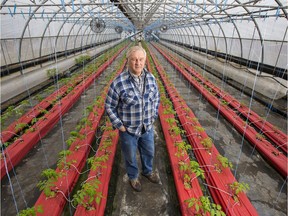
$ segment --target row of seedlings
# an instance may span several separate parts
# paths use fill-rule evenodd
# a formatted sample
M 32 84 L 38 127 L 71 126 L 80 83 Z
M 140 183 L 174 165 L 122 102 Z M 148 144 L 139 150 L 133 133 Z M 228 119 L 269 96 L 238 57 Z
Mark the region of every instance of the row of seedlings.
M 108 118 L 107 120 L 106 126 L 101 128 L 104 132 L 95 156 L 88 158 L 87 162 L 91 165 L 91 169 L 88 176 L 87 180 L 83 183 L 81 188 L 74 196 L 74 202 L 77 207 L 74 215 L 80 215 L 78 216 L 87 215 L 87 216 L 100 215 L 98 216 L 104 215 L 105 210 L 107 201 L 109 184 L 111 177 L 112 169 L 116 152 L 116 149 L 119 137 L 119 130 L 113 130 L 111 123 L 108 123 Z
M 275 126 L 260 117 L 257 113 L 250 109 L 246 106 L 242 104 L 228 93 L 222 90 L 212 83 L 207 79 L 206 79 L 192 67 L 185 62 L 176 57 L 171 54 L 168 54 L 172 62 L 177 62 L 177 65 L 182 69 L 186 70 L 194 77 L 197 82 L 201 84 L 215 96 L 220 99 L 222 103 L 228 106 L 240 115 L 249 120 L 249 123 L 260 131 L 259 139 L 263 133 L 264 135 L 280 148 L 287 154 L 288 150 L 287 135 L 280 130 Z M 159 47 L 156 48 L 160 51 Z
M 48 112 L 56 103 L 58 101 L 63 98 L 72 91 L 75 87 L 81 83 L 83 83 L 85 79 L 88 79 L 84 82 L 87 82 L 89 77 L 93 74 L 95 76 L 94 79 L 98 77 L 105 68 L 109 66 L 112 61 L 118 56 L 116 54 L 111 60 L 111 54 L 110 54 L 100 56 L 94 64 L 91 64 L 84 68 L 84 73 L 63 80 L 65 86 L 63 86 L 50 95 L 48 96 L 39 103 L 33 107 L 27 112 L 15 121 L 13 122 L 6 128 L 1 132 L 1 141 L 6 148 L 15 136 L 19 136 L 23 132 L 37 122 L 37 118 L 39 118 Z M 5 119 L 13 114 L 14 107 L 12 106 L 7 109 L 7 110 L 1 117 Z M 112 55 L 117 53 L 123 45 L 119 45 L 119 46 L 111 51 Z M 26 99 L 22 105 L 29 104 Z M 15 110 L 16 114 L 23 111 Z
M 102 56 L 97 57 L 96 61 L 92 63 L 87 65 L 80 71 L 76 71 L 72 74 L 68 73 L 60 78 L 59 77 L 56 72 L 58 70 L 55 70 L 54 76 L 47 76 L 54 80 L 54 85 L 50 83 L 49 87 L 43 87 L 37 94 L 29 96 L 29 99 L 22 100 L 21 102 L 16 105 L 11 105 L 1 112 L 1 126 L 6 132 L 2 134 L 1 140 L 6 148 L 10 143 L 6 140 L 11 140 L 13 135 L 19 136 L 20 128 L 28 122 L 27 117 L 30 117 L 32 122 L 32 118 L 36 116 L 39 117 L 39 111 L 45 112 L 49 111 L 51 104 L 46 102 L 52 101 L 58 95 L 61 93 L 61 88 L 69 83 L 74 80 L 76 80 L 80 72 L 83 74 L 90 74 L 97 70 L 105 61 L 103 57 L 105 58 L 105 54 L 100 55 Z M 48 71 L 53 70 L 54 72 L 54 69 L 48 69 L 46 74 L 49 74 Z M 72 86 L 70 86 L 68 92 L 73 89 Z M 78 58 L 75 58 L 75 62 L 78 63 Z M 24 118 L 21 122 L 21 117 Z M 23 121 L 26 123 L 22 125 Z M 12 132 L 13 129 L 17 131 Z M 11 124 L 13 123 L 16 124 L 16 125 Z M 57 91 L 55 90 L 60 89 Z M 51 94 L 54 93 L 55 95 Z M 15 122 L 13 121 L 18 120 Z M 25 116 L 22 115 L 25 114 Z
M 264 135 L 257 132 L 253 126 L 249 123 L 249 119 L 244 117 L 244 121 L 239 114 L 238 111 L 233 108 L 229 107 L 228 104 L 231 104 L 231 101 L 226 101 L 223 97 L 217 96 L 217 94 L 212 87 L 212 85 L 210 82 L 209 86 L 204 83 L 198 78 L 193 77 L 192 75 L 179 66 L 182 62 L 181 63 L 175 60 L 170 58 L 162 51 L 158 49 L 158 50 L 178 71 L 185 77 L 187 81 L 195 87 L 207 100 L 212 105 L 219 110 L 220 113 L 253 145 L 278 171 L 282 176 L 287 177 L 288 173 L 287 166 L 288 163 L 286 154 L 285 156 L 282 151 L 272 145 L 272 143 L 267 140 Z
M 80 201 L 84 193 L 79 193 L 80 197 L 76 197 L 71 201 L 67 198 L 70 194 L 78 180 L 81 171 L 86 163 L 86 160 L 91 148 L 92 148 L 91 144 L 95 138 L 95 132 L 100 123 L 100 121 L 104 114 L 104 103 L 109 86 L 112 81 L 113 75 L 109 77 L 110 80 L 106 87 L 100 96 L 98 96 L 93 105 L 88 106 L 86 109 L 89 113 L 87 117 L 82 118 L 75 131 L 70 132 L 70 137 L 66 142 L 69 149 L 60 152 L 56 170 L 50 169 L 44 170 L 42 173 L 43 180 L 38 183 L 38 187 L 42 192 L 35 204 L 34 207 L 23 210 L 21 214 L 25 216 L 27 212 L 33 211 L 37 215 L 61 215 L 62 212 L 67 201 L 78 203 L 85 203 Z M 118 74 L 122 71 L 125 65 L 125 58 L 123 58 L 116 72 Z M 95 201 L 99 199 L 96 197 Z M 110 147 L 107 144 L 106 147 Z
M 178 117 L 182 126 L 186 132 L 186 136 L 200 165 L 204 170 L 206 184 L 215 202 L 216 203 L 222 206 L 223 211 L 228 215 L 249 215 L 254 216 L 259 214 L 249 200 L 244 192 L 249 188 L 248 184 L 237 182 L 230 169 L 232 167 L 232 163 L 228 161 L 228 159 L 220 155 L 213 143 L 206 133 L 204 129 L 200 124 L 190 108 L 187 105 L 167 76 L 162 66 L 158 62 L 154 55 L 151 55 L 154 62 L 170 98 L 175 108 Z M 190 203 L 194 203 L 193 199 Z
M 159 78 L 155 68 L 150 65 L 154 63 L 153 62 L 150 55 L 148 57 L 148 70 L 152 72 L 157 79 L 160 95 L 161 96 L 159 110 L 159 116 L 163 132 L 172 170 L 178 198 L 182 215 L 208 215 L 206 214 L 215 215 L 226 215 L 221 209 L 221 206 L 210 202 L 209 196 L 204 196 L 197 178 L 199 176 L 202 180 L 205 178 L 204 171 L 195 160 L 190 160 L 188 153 L 191 153 L 191 145 L 186 142 L 181 136 L 184 131 L 178 126 L 178 121 L 175 116 L 175 111 L 172 102 L 167 98 L 165 89 Z
M 59 120 L 60 116 L 63 116 L 73 105 L 78 100 L 81 95 L 93 82 L 96 78 L 100 76 L 103 72 L 115 59 L 123 50 L 125 48 L 122 48 L 117 51 L 115 50 L 113 57 L 108 59 L 105 63 L 101 65 L 97 71 L 85 79 L 80 83 L 76 86 L 72 84 L 71 92 L 69 86 L 69 93 L 66 92 L 64 95 L 60 94 L 60 97 L 56 96 L 56 98 L 51 101 L 44 100 L 44 104 L 45 103 L 53 104 L 51 109 L 48 111 L 37 105 L 37 109 L 41 115 L 35 116 L 33 112 L 22 117 L 32 118 L 31 122 L 26 125 L 29 125 L 22 128 L 28 127 L 30 129 L 25 130 L 21 136 L 17 137 L 18 139 L 12 143 L 6 148 L 2 150 L 1 165 L 1 179 L 15 166 L 19 163 L 28 152 L 36 145 L 38 141 L 46 135 L 54 126 Z M 77 81 L 72 81 L 72 83 L 78 83 L 80 78 L 77 78 Z M 59 92 L 63 92 L 62 88 Z M 2 133 L 5 134 L 6 130 Z M 67 88 L 67 86 L 63 88 Z

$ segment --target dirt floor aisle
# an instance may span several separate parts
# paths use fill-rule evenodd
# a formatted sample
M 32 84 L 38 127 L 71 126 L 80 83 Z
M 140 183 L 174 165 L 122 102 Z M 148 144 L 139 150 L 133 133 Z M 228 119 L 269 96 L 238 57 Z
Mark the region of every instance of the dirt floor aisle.
M 151 216 L 155 215 L 168 216 L 176 216 L 181 215 L 178 204 L 177 196 L 174 184 L 173 176 L 171 172 L 170 164 L 168 156 L 159 121 L 156 121 L 154 126 L 155 134 L 155 143 L 156 149 L 154 161 L 154 168 L 157 173 L 158 171 L 161 180 L 160 184 L 155 184 L 151 183 L 144 177 L 140 175 L 140 179 L 142 186 L 142 192 L 134 192 L 129 183 L 127 175 L 125 171 L 124 161 L 120 147 L 120 141 L 118 144 L 117 154 L 115 160 L 112 177 L 109 188 L 109 197 L 107 201 L 107 206 L 105 215 L 122 216 Z M 139 167 L 141 169 L 140 159 L 138 157 Z

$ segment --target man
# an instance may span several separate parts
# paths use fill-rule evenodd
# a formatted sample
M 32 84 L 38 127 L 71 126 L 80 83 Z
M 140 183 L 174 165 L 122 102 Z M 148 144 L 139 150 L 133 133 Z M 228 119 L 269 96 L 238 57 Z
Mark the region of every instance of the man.
M 138 148 L 142 166 L 142 175 L 152 182 L 158 184 L 160 180 L 158 176 L 153 170 L 153 160 L 155 148 L 154 145 L 154 131 L 153 124 L 158 115 L 159 99 L 159 93 L 155 78 L 155 77 L 144 68 L 146 59 L 146 51 L 140 46 L 132 46 L 127 52 L 126 56 L 127 58 L 128 70 L 123 72 L 114 80 L 109 89 L 105 103 L 105 108 L 110 119 L 114 127 L 119 129 L 120 133 L 121 148 L 124 156 L 127 175 L 128 175 L 131 187 L 136 191 L 141 192 L 141 184 L 138 177 L 138 169 L 136 155 Z

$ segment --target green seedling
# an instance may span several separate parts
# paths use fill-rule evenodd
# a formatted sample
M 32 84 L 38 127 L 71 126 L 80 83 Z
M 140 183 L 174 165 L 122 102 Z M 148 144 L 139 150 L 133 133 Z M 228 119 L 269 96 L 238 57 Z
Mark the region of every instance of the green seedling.
M 233 164 L 230 162 L 229 162 L 228 158 L 225 157 L 219 154 L 217 157 L 218 163 L 216 164 L 215 165 L 216 170 L 220 173 L 223 169 L 228 168 L 233 169 Z
M 41 191 L 43 191 L 47 198 L 48 197 L 54 197 L 56 196 L 56 192 L 52 189 L 54 185 L 54 184 L 61 175 L 54 170 L 52 169 L 45 169 L 47 170 L 43 170 L 41 174 L 42 177 L 46 178 L 38 183 L 37 186 L 40 190 Z
M 236 181 L 230 184 L 229 185 L 229 186 L 232 191 L 234 200 L 237 201 L 238 201 L 238 198 L 239 194 L 243 192 L 247 192 L 250 188 L 248 184 L 247 183 L 239 182 Z
M 39 214 L 43 213 L 43 211 L 42 206 L 36 206 L 38 207 L 33 206 L 33 207 L 22 210 L 16 215 L 19 216 L 36 216 L 38 212 L 39 213 L 41 213 Z
M 85 183 L 84 185 L 83 183 L 81 190 L 77 191 L 77 192 L 73 197 L 73 202 L 75 206 L 80 205 L 81 205 L 87 210 L 95 210 L 94 203 L 99 204 L 102 198 L 103 198 L 102 193 L 97 191 L 101 182 L 97 179 L 97 178 L 93 180 Z
M 223 216 L 227 215 L 220 209 L 222 209 L 220 205 L 217 205 L 213 203 L 211 204 L 208 196 L 202 196 L 199 198 L 192 198 L 184 201 L 188 203 L 188 207 L 190 208 L 194 208 L 195 212 L 195 215 L 198 216 L 206 215 L 206 213 L 210 213 L 211 216 Z

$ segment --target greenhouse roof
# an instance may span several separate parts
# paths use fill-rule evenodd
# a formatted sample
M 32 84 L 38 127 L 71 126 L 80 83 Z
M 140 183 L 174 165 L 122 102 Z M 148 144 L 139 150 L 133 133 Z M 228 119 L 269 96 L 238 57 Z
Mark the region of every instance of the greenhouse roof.
M 4 0 L 1 4 L 1 16 L 6 15 L 11 18 L 12 17 L 19 16 L 28 22 L 34 19 L 46 19 L 52 22 L 75 23 L 82 23 L 87 26 L 93 17 L 104 19 L 108 26 L 114 26 L 119 25 L 123 27 L 127 30 L 146 30 L 164 27 L 165 28 L 178 28 L 184 25 L 199 25 L 220 24 L 224 22 L 231 22 L 249 20 L 256 23 L 259 20 L 284 18 L 287 19 L 287 1 L 278 1 L 268 0 L 264 1 L 258 0 L 253 1 L 225 0 L 220 1 L 186 0 L 181 1 L 163 0 L 114 0 L 110 1 L 104 0 L 63 0 L 59 1 L 41 0 L 22 0 L 14 1 Z
M 259 0 L 252 1 L 246 0 L 215 0 L 211 1 L 195 0 L 184 0 L 180 1 L 164 0 L 63 0 L 54 1 L 50 0 L 3 0 L 0 7 L 1 19 L 1 43 L 2 49 L 1 66 L 8 65 L 47 55 L 54 52 L 63 52 L 85 46 L 93 46 L 93 41 L 101 41 L 108 37 L 112 40 L 129 38 L 138 35 L 138 39 L 159 39 L 159 35 L 169 34 L 169 38 L 175 35 L 174 41 L 184 40 L 201 49 L 215 50 L 216 52 L 229 53 L 231 37 L 236 42 L 239 52 L 235 54 L 241 58 L 250 58 L 250 51 L 255 48 L 246 40 L 259 42 L 254 52 L 261 54 L 253 59 L 262 63 L 281 67 L 285 67 L 285 62 L 277 59 L 272 61 L 268 60 L 271 55 L 265 56 L 265 41 L 270 48 L 270 43 L 281 44 L 275 52 L 280 53 L 287 44 L 287 1 Z M 189 39 L 184 37 L 189 35 Z

